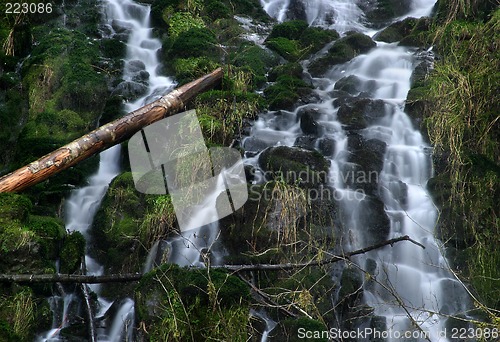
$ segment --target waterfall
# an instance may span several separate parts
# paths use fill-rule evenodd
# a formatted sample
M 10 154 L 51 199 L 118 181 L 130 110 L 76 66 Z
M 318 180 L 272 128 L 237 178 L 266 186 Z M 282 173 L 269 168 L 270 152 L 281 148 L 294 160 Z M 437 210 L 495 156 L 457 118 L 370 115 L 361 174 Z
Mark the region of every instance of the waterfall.
M 323 98 L 322 102 L 299 107 L 289 116 L 296 117 L 298 111 L 307 108 L 316 108 L 323 114 L 317 122 L 325 128 L 324 135 L 336 141 L 335 151 L 331 159 L 330 178 L 331 184 L 339 194 L 337 198 L 342 224 L 349 231 L 344 231 L 344 249 L 352 250 L 373 244 L 373 232 L 368 233 L 371 218 L 367 213 L 372 195 L 355 191 L 342 175 L 353 167 L 348 149 L 350 134 L 339 121 L 337 114 L 339 108 L 335 106 L 335 83 L 341 79 L 350 76 L 360 81 L 357 87 L 363 97 L 382 103 L 382 115 L 366 128 L 356 132 L 365 140 L 375 139 L 385 146 L 382 169 L 378 176 L 377 195 L 391 224 L 387 239 L 408 235 L 423 245 L 425 249 L 409 243 L 401 243 L 355 257 L 353 261 L 363 270 L 370 264 L 370 273 L 377 281 L 365 280 L 363 286 L 364 302 L 374 309 L 372 321 L 362 323 L 361 328 L 371 327 L 375 319 L 380 321 L 388 334 L 387 341 L 399 341 L 404 332 L 413 331 L 412 341 L 450 341 L 442 333 L 447 327 L 447 317 L 460 315 L 466 318 L 472 304 L 463 286 L 452 273 L 442 252 L 442 243 L 435 238 L 437 210 L 425 186 L 433 172 L 431 157 L 432 149 L 424 140 L 420 132 L 414 128 L 410 119 L 404 111 L 404 102 L 410 87 L 410 77 L 417 63 L 414 49 L 378 42 L 377 46 L 368 53 L 357 57 L 347 63 L 334 66 L 323 79 L 315 79 L 317 91 Z M 367 30 L 363 12 L 356 1 L 333 0 L 329 1 L 317 1 L 301 0 L 309 24 L 336 29 L 342 34 L 349 30 L 355 30 L 371 36 L 376 32 Z M 293 145 L 295 138 L 301 134 L 298 124 L 291 124 L 285 129 L 275 130 L 273 125 L 274 113 L 268 113 L 261 116 L 252 129 L 251 135 L 243 142 L 255 139 L 266 146 L 279 145 Z M 428 16 L 431 12 L 436 0 L 413 0 L 408 15 L 394 20 L 400 20 L 407 16 L 417 17 Z M 287 19 L 284 15 L 289 2 L 262 0 L 264 9 L 279 21 Z M 246 161 L 255 164 L 254 157 Z
M 158 51 L 161 47 L 161 41 L 152 37 L 152 29 L 149 24 L 150 7 L 127 0 L 106 0 L 103 4 L 104 27 L 111 38 L 124 30 L 128 35 L 123 82 L 116 88 L 143 87 L 145 95 L 132 102 L 126 103 L 126 111 L 130 112 L 162 95 L 175 86 L 172 79 L 158 74 L 159 62 L 157 56 Z M 120 171 L 119 164 L 121 149 L 119 144 L 99 154 L 100 158 L 98 172 L 89 178 L 87 186 L 72 191 L 66 203 L 65 214 L 65 222 L 67 230 L 81 232 L 85 238 L 89 239 L 89 231 L 96 213 L 112 179 L 118 175 Z M 120 341 L 126 334 L 131 341 L 134 316 L 134 301 L 126 297 L 122 302 L 109 329 L 100 329 L 97 337 L 99 341 Z M 67 312 L 69 306 L 78 299 L 74 294 L 68 294 L 63 298 L 64 308 L 63 315 L 59 318 L 59 305 L 50 305 L 55 316 L 52 329 L 38 337 L 37 341 L 59 341 L 59 331 L 68 325 Z M 97 317 L 103 316 L 112 304 L 100 295 L 100 286 L 96 284 L 87 286 L 97 294 L 99 306 Z M 103 275 L 103 267 L 87 254 L 85 258 L 87 269 L 87 273 L 91 275 Z M 51 297 L 49 303 L 60 302 L 60 297 Z

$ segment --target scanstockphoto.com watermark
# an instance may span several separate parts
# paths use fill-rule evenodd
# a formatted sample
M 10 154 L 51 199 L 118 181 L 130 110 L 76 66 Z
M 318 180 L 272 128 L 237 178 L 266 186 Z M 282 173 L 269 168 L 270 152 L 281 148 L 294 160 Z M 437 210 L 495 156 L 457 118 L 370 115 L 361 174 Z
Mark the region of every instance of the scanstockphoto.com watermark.
M 328 330 L 308 330 L 304 328 L 299 328 L 297 332 L 297 337 L 300 339 L 326 339 L 330 340 L 359 339 L 367 339 L 371 340 L 376 339 L 394 339 L 403 341 L 405 340 L 409 340 L 429 339 L 430 335 L 428 331 L 412 330 L 405 331 L 391 330 L 379 330 L 372 328 L 368 328 L 352 330 L 344 330 L 336 328 L 331 328 Z

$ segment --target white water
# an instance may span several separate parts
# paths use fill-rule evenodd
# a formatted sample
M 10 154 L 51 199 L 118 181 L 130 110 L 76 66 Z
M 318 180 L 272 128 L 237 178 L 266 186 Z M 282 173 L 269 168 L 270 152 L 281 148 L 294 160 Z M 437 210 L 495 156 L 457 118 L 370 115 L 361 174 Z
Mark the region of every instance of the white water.
M 125 82 L 133 82 L 139 71 L 147 71 L 146 82 L 147 91 L 145 95 L 125 105 L 126 112 L 133 111 L 142 105 L 165 93 L 175 85 L 172 79 L 158 75 L 157 69 L 161 66 L 156 55 L 161 47 L 160 41 L 152 37 L 152 30 L 149 24 L 150 7 L 127 0 L 106 0 L 104 4 L 104 17 L 109 35 L 112 36 L 116 34 L 115 28 L 121 30 L 125 28 L 129 31 L 123 78 Z M 113 178 L 119 175 L 120 145 L 116 145 L 100 154 L 99 167 L 97 173 L 89 178 L 88 185 L 72 192 L 66 203 L 65 214 L 66 228 L 71 231 L 79 231 L 88 239 L 89 229 L 109 185 Z M 110 327 L 106 330 L 98 329 L 98 341 L 121 341 L 123 337 L 131 341 L 134 316 L 134 302 L 127 297 L 122 302 Z M 78 300 L 74 294 L 67 294 L 63 300 L 64 306 L 62 318 L 57 319 L 59 308 L 53 307 L 54 317 L 53 328 L 48 332 L 38 337 L 38 341 L 59 341 L 58 335 L 61 329 L 68 325 L 67 308 Z M 112 303 L 99 295 L 100 285 L 87 285 L 91 290 L 97 294 L 100 308 L 95 317 L 102 317 L 110 307 Z M 86 254 L 85 260 L 88 274 L 103 275 L 103 267 Z M 137 70 L 137 61 L 142 63 L 143 70 Z M 49 302 L 60 301 L 59 297 L 52 297 Z
M 349 189 L 342 176 L 342 172 L 353 165 L 348 161 L 349 153 L 346 149 L 347 136 L 336 116 L 337 109 L 333 105 L 329 94 L 334 88 L 336 81 L 346 76 L 355 75 L 361 80 L 360 90 L 365 97 L 384 100 L 386 114 L 377 123 L 359 132 L 366 139 L 379 139 L 387 144 L 383 167 L 378 184 L 380 196 L 390 221 L 390 238 L 407 235 L 424 245 L 425 249 L 407 242 L 403 242 L 354 258 L 355 262 L 363 269 L 369 257 L 378 263 L 374 274 L 379 284 L 371 282 L 364 285 L 364 301 L 375 309 L 374 314 L 385 318 L 387 332 L 392 333 L 386 341 L 399 341 L 396 333 L 416 330 L 412 324 L 412 320 L 429 335 L 417 337 L 413 341 L 449 341 L 440 334 L 445 329 L 446 315 L 465 315 L 470 307 L 470 300 L 463 287 L 448 269 L 448 264 L 441 253 L 440 242 L 434 238 L 437 215 L 437 211 L 426 189 L 426 183 L 432 175 L 431 149 L 424 141 L 419 131 L 414 129 L 410 120 L 403 110 L 404 104 L 410 85 L 410 77 L 416 64 L 413 50 L 393 44 L 378 43 L 377 47 L 365 55 L 361 55 L 346 64 L 335 66 L 321 79 L 316 79 L 319 94 L 324 98 L 322 103 L 303 106 L 317 108 L 321 115 L 318 121 L 325 129 L 325 136 L 336 140 L 336 149 L 331 161 L 330 173 L 332 184 L 341 196 L 338 203 L 342 213 L 343 226 L 350 228 L 345 234 L 344 248 L 351 250 L 364 247 L 369 243 L 364 220 L 365 197 Z M 375 33 L 367 30 L 362 21 L 364 16 L 355 1 L 334 0 L 330 1 L 304 1 L 309 24 L 338 29 L 341 34 L 347 30 L 355 29 L 371 36 Z M 295 138 L 301 134 L 300 128 L 293 119 L 299 109 L 294 112 L 285 114 L 290 118 L 289 125 L 276 126 L 276 121 L 281 119 L 271 113 L 262 116 L 252 129 L 252 134 L 245 141 L 249 146 L 292 145 Z M 436 0 L 414 0 L 408 16 L 419 17 L 429 15 Z M 262 1 L 269 14 L 280 21 L 285 20 L 287 1 Z M 407 201 L 401 200 L 401 183 L 407 186 Z M 333 24 L 328 22 L 328 13 L 332 13 L 336 19 Z M 401 307 L 399 300 L 403 303 L 410 315 Z

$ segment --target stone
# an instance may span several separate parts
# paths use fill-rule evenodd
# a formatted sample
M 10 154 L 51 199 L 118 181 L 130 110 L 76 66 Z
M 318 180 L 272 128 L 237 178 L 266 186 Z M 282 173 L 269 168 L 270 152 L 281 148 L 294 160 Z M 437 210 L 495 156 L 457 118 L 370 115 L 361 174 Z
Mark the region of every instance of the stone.
M 329 168 L 329 163 L 319 152 L 307 150 L 302 148 L 282 146 L 267 148 L 259 157 L 259 163 L 262 169 L 272 178 L 281 175 L 289 184 L 295 184 L 299 179 L 302 179 L 300 183 L 306 187 L 313 186 L 326 182 Z
M 386 106 L 384 100 L 376 100 L 363 98 L 361 99 L 345 100 L 338 110 L 337 115 L 338 120 L 344 125 L 346 130 L 359 130 L 375 123 L 386 115 Z

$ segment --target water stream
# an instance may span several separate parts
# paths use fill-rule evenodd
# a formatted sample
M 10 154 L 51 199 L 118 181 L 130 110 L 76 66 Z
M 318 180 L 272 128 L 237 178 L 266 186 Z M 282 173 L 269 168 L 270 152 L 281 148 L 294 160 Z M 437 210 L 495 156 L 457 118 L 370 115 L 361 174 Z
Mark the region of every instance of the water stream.
M 410 87 L 410 77 L 418 62 L 415 49 L 377 42 L 377 46 L 365 55 L 361 55 L 344 64 L 335 66 L 322 77 L 313 80 L 322 99 L 321 103 L 305 105 L 290 113 L 282 111 L 294 119 L 300 110 L 313 108 L 320 114 L 318 122 L 325 130 L 324 136 L 335 140 L 335 151 L 331 159 L 330 179 L 338 194 L 337 198 L 345 237 L 343 249 L 352 250 L 373 244 L 373 233 L 367 233 L 371 221 L 369 215 L 371 196 L 355 189 L 343 176 L 358 166 L 350 162 L 349 142 L 353 134 L 338 121 L 337 114 L 339 107 L 335 106 L 335 83 L 344 77 L 353 76 L 358 80 L 359 97 L 382 101 L 382 113 L 374 123 L 356 132 L 365 141 L 377 138 L 378 146 L 385 145 L 382 171 L 376 175 L 378 186 L 375 194 L 382 202 L 390 222 L 389 238 L 407 235 L 424 245 L 425 249 L 409 243 L 402 243 L 358 256 L 354 260 L 359 267 L 365 269 L 370 268 L 370 273 L 377 281 L 363 281 L 363 301 L 374 309 L 374 314 L 387 334 L 387 341 L 400 341 L 403 333 L 412 332 L 413 341 L 449 341 L 442 333 L 447 326 L 447 316 L 457 316 L 468 317 L 467 312 L 471 307 L 470 300 L 463 286 L 449 270 L 448 264 L 441 252 L 442 244 L 434 236 L 438 212 L 425 186 L 433 171 L 431 159 L 432 150 L 404 112 L 404 102 Z M 369 29 L 358 2 L 341 0 L 323 1 L 302 0 L 309 25 L 336 29 L 341 35 L 347 31 L 354 30 L 373 36 L 377 31 Z M 302 134 L 300 127 L 292 118 L 286 130 L 276 129 L 274 112 L 261 116 L 253 127 L 251 135 L 245 140 L 246 147 L 282 145 L 293 146 L 296 137 Z M 288 1 L 271 1 L 261 0 L 264 9 L 279 21 L 287 20 Z M 407 15 L 396 20 L 409 16 L 416 17 L 429 16 L 436 0 L 414 0 Z M 359 328 L 371 327 L 367 319 Z
M 105 0 L 102 9 L 104 19 L 103 33 L 111 38 L 116 35 L 121 35 L 127 42 L 126 56 L 124 62 L 123 82 L 116 88 L 123 89 L 135 89 L 143 92 L 143 96 L 125 104 L 125 112 L 130 112 L 164 94 L 175 85 L 172 79 L 159 75 L 158 70 L 160 66 L 157 56 L 158 51 L 161 47 L 161 41 L 152 37 L 152 29 L 149 23 L 150 7 L 127 0 Z M 119 164 L 121 151 L 119 144 L 101 153 L 98 171 L 88 179 L 88 185 L 73 191 L 66 202 L 65 213 L 66 228 L 70 231 L 79 231 L 87 238 L 95 215 L 110 183 L 120 172 Z M 127 298 L 121 301 L 111 325 L 105 329 L 97 329 L 97 341 L 121 341 L 121 339 L 132 340 L 132 327 L 134 319 L 134 304 L 131 299 Z M 53 326 L 51 330 L 38 337 L 38 341 L 60 341 L 59 332 L 69 324 L 70 307 L 79 307 L 78 297 L 72 293 L 61 296 L 55 296 L 49 299 L 54 315 Z M 87 285 L 97 295 L 99 306 L 96 318 L 102 317 L 111 306 L 111 302 L 100 296 L 100 285 Z M 85 258 L 87 274 L 96 275 L 103 275 L 103 267 L 87 254 Z

